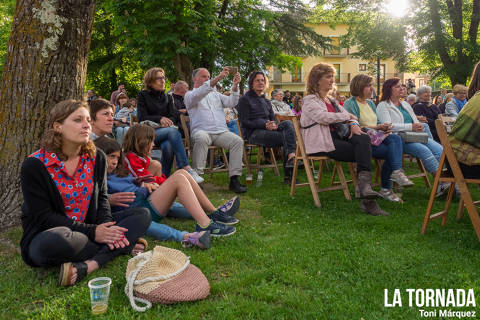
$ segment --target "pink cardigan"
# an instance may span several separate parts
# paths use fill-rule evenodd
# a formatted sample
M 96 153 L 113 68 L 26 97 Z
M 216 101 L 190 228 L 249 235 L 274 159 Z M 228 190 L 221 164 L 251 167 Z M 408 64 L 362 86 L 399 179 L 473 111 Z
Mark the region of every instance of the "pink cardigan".
M 350 119 L 350 115 L 342 106 L 338 106 L 341 112 L 338 113 L 328 112 L 325 102 L 316 95 L 307 95 L 304 99 L 300 121 L 301 127 L 306 127 L 314 123 L 320 124 L 307 129 L 301 129 L 302 134 L 307 154 L 311 154 L 321 152 L 327 152 L 334 151 L 335 149 L 331 136 L 329 126 L 331 124 L 345 121 Z

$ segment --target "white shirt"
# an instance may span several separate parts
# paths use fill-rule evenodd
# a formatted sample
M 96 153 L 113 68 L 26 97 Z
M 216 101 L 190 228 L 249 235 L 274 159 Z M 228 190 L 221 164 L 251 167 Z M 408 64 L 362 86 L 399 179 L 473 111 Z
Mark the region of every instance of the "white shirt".
M 231 92 L 230 96 L 223 95 L 210 86 L 210 80 L 208 80 L 199 87 L 187 92 L 184 98 L 184 102 L 190 118 L 190 125 L 192 137 L 197 130 L 203 130 L 210 134 L 216 134 L 228 131 L 228 130 L 223 109 L 233 107 L 238 104 L 239 96 L 239 91 L 229 91 Z

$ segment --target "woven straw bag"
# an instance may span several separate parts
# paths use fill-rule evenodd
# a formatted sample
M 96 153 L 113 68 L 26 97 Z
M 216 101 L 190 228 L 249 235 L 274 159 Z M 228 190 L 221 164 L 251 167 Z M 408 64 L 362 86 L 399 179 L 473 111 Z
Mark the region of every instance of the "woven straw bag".
M 189 258 L 181 251 L 161 246 L 157 246 L 152 250 L 138 255 L 130 259 L 127 266 L 126 275 L 127 283 L 125 287 L 125 293 L 129 298 L 131 306 L 136 310 L 142 312 L 152 307 L 152 302 L 164 304 L 169 304 L 186 301 L 192 301 L 204 299 L 209 295 L 210 289 L 209 282 L 201 271 L 195 266 L 191 264 Z M 136 302 L 145 303 L 144 307 L 137 305 Z

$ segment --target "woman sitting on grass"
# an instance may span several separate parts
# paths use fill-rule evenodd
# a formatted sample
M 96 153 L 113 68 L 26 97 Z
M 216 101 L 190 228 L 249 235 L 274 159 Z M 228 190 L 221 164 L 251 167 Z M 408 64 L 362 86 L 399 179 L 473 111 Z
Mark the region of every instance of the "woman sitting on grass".
M 129 192 L 133 194 L 134 200 L 128 207 L 144 207 L 149 209 L 152 218 L 152 222 L 149 228 L 147 229 L 146 234 L 162 241 L 176 241 L 181 242 L 184 247 L 190 247 L 194 245 L 204 249 L 210 248 L 210 232 L 204 231 L 189 233 L 185 231 L 182 232 L 160 223 L 164 216 L 168 215 L 172 217 L 192 219 L 192 216 L 188 212 L 183 205 L 174 202 L 171 207 L 166 209 L 166 215 L 159 212 L 159 204 L 163 204 L 160 192 L 159 185 L 153 182 L 141 182 L 137 180 L 125 170 L 123 165 L 118 166 L 119 159 L 121 163 L 121 147 L 115 140 L 105 137 L 96 140 L 95 143 L 98 148 L 104 151 L 107 157 L 107 181 L 109 194 L 114 194 L 118 192 Z M 229 209 L 225 209 L 225 214 L 232 215 L 238 210 L 240 202 L 238 196 L 226 203 Z M 198 212 L 201 214 L 195 218 L 200 223 L 209 223 L 209 218 L 202 212 Z M 113 207 L 112 212 L 120 208 Z M 180 174 L 181 170 L 179 171 L 173 175 Z
M 214 207 L 208 199 L 192 176 L 186 171 L 182 169 L 178 170 L 167 179 L 162 179 L 155 174 L 162 174 L 161 168 L 156 168 L 150 172 L 149 163 L 149 155 L 153 149 L 155 136 L 155 130 L 148 125 L 138 124 L 131 127 L 124 138 L 123 149 L 125 155 L 123 158 L 124 165 L 131 175 L 131 179 L 136 178 L 148 182 L 155 183 L 152 187 L 156 190 L 147 200 L 155 213 L 154 220 L 160 219 L 167 214 L 177 196 L 190 214 L 197 220 L 196 232 L 210 231 L 211 236 L 227 236 L 235 233 L 235 227 L 227 227 L 237 223 L 239 220 L 230 215 L 228 210 L 222 210 Z M 231 212 L 233 213 L 239 208 L 237 203 L 237 208 Z M 210 212 L 208 216 L 204 213 Z
M 24 200 L 22 208 L 22 221 L 23 233 L 21 243 L 22 257 L 28 265 L 36 267 L 47 267 L 61 265 L 59 283 L 63 286 L 76 284 L 87 275 L 121 254 L 144 251 L 147 242 L 136 244 L 140 236 L 144 234 L 150 224 L 151 220 L 148 210 L 141 208 L 128 209 L 112 216 L 107 194 L 105 153 L 96 149 L 89 137 L 91 131 L 89 109 L 85 102 L 73 100 L 65 100 L 54 106 L 49 115 L 46 128 L 40 143 L 41 149 L 32 154 L 23 162 L 21 172 L 21 184 Z

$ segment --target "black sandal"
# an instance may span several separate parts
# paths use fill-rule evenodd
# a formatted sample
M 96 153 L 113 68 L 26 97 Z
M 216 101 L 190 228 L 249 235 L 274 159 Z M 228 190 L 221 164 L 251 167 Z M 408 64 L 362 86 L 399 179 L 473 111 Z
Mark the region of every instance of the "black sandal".
M 86 263 L 82 262 L 68 262 L 62 264 L 60 269 L 59 280 L 59 285 L 62 286 L 70 286 L 75 284 L 79 282 L 84 278 L 85 278 L 87 274 L 88 266 Z M 76 268 L 77 272 L 77 277 L 75 282 L 73 283 L 70 282 L 72 272 L 73 268 Z

